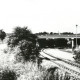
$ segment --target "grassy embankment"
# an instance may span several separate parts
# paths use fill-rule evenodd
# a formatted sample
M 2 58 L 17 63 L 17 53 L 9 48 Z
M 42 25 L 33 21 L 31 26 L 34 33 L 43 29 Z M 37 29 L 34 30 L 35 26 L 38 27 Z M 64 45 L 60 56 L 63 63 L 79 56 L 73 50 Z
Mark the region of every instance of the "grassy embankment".
M 34 63 L 30 61 L 24 62 L 22 58 L 21 61 L 22 62 L 18 62 L 16 58 L 16 56 L 18 52 L 18 48 L 16 48 L 12 51 L 11 51 L 7 48 L 6 44 L 1 44 L 0 49 L 0 80 L 73 80 L 72 76 L 71 78 L 69 74 L 61 70 L 56 67 L 55 68 L 55 64 L 51 65 L 53 64 L 51 63 L 50 62 L 45 60 L 45 62 L 43 59 L 42 67 L 38 67 L 38 64 L 36 62 Z

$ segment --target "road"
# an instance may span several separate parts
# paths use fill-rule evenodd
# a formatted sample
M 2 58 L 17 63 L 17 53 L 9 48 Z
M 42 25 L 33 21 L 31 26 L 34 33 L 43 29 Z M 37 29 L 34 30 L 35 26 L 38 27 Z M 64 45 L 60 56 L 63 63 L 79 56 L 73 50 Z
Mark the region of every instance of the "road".
M 52 61 L 53 63 L 57 64 L 57 67 L 59 67 L 61 69 L 71 74 L 72 76 L 75 76 L 75 77 L 80 79 L 80 66 L 78 67 L 76 65 L 73 64 L 74 63 L 73 54 L 67 52 L 64 52 L 57 49 L 45 49 L 41 52 L 41 55 L 45 56 L 46 57 L 50 59 L 50 61 Z M 58 60 L 57 58 L 62 58 L 62 60 Z M 67 62 L 64 61 L 67 60 Z M 69 61 L 72 61 L 72 62 Z M 48 53 L 46 54 L 46 53 Z M 48 55 L 49 54 L 49 55 Z M 50 55 L 51 55 L 51 56 Z M 53 56 L 53 57 L 52 57 Z M 73 62 L 73 63 L 72 62 Z
M 73 61 L 74 61 L 73 54 L 59 50 L 60 49 L 44 49 L 44 53 L 45 52 L 56 57 L 57 57 L 70 60 Z

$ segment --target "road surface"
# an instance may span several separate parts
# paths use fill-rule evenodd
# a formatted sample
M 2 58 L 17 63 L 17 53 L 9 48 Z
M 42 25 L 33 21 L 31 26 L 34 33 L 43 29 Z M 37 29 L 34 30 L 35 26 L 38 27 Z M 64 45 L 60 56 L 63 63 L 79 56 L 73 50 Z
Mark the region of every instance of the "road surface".
M 75 76 L 75 77 L 80 79 L 80 66 L 78 67 L 72 63 L 74 63 L 75 62 L 69 63 L 71 61 L 69 60 L 74 61 L 72 52 L 70 55 L 70 53 L 61 51 L 57 49 L 44 49 L 43 51 L 42 49 L 41 55 L 43 55 L 45 57 L 49 58 L 50 60 L 51 61 L 56 64 L 57 64 L 57 68 L 58 67 L 64 71 L 68 72 L 69 73 L 73 76 Z M 58 58 L 56 57 L 60 58 L 64 59 L 62 60 L 56 59 Z M 68 59 L 68 60 L 70 61 L 66 62 L 64 61 Z M 46 55 L 46 53 L 47 53 L 47 54 Z M 48 54 L 49 54 L 49 55 L 48 56 Z M 50 55 L 51 55 L 51 56 L 50 57 Z M 52 56 L 53 56 L 53 57 L 52 58 Z
M 45 52 L 56 57 L 57 57 L 70 60 L 73 61 L 74 61 L 73 54 L 59 50 L 60 49 L 44 49 L 44 53 Z M 41 54 L 42 54 L 42 53 L 41 52 Z

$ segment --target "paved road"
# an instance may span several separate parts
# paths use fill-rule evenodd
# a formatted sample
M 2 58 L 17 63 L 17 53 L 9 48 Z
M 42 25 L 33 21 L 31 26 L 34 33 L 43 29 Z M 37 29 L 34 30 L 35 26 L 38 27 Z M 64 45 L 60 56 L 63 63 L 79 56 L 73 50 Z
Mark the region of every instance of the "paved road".
M 71 60 L 74 61 L 74 59 L 73 59 L 73 54 L 71 54 L 67 52 L 64 52 L 57 49 L 45 49 L 41 52 L 41 55 L 45 56 L 46 57 L 50 59 L 54 59 L 50 61 L 53 61 L 53 63 L 57 64 L 60 69 L 64 70 L 64 71 L 69 72 L 71 75 L 75 76 L 76 78 L 80 78 L 80 68 L 71 64 L 69 64 L 61 60 L 57 60 L 57 59 L 51 57 L 48 55 L 47 54 L 50 54 L 51 56 L 54 56 L 59 58 L 64 58 L 65 59 Z M 46 54 L 46 53 L 48 53 Z M 45 52 L 45 53 L 44 53 Z
M 67 52 L 61 51 L 58 49 L 44 49 L 44 53 L 45 52 L 56 57 L 62 58 L 74 61 L 73 54 Z

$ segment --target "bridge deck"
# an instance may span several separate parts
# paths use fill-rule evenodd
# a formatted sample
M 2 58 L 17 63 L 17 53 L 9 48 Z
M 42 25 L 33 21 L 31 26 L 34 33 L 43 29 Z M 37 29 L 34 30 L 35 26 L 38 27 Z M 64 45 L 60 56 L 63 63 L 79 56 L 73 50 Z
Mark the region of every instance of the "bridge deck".
M 59 38 L 76 38 L 76 37 L 75 33 L 74 35 L 38 35 L 39 40 L 40 39 L 45 38 L 52 38 L 50 39 Z M 77 35 L 77 38 L 80 38 L 80 35 Z

